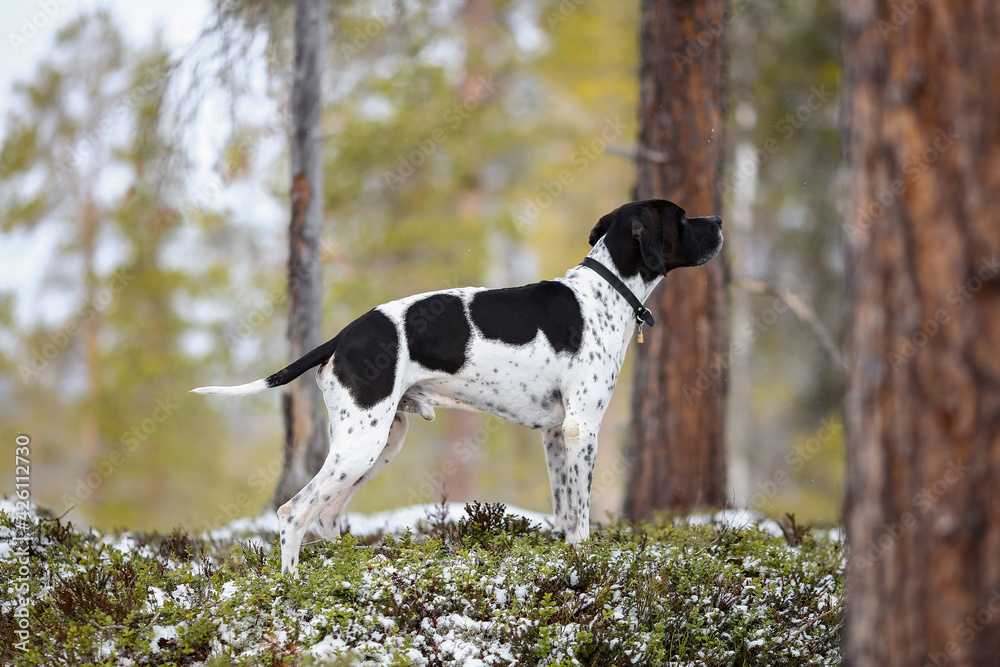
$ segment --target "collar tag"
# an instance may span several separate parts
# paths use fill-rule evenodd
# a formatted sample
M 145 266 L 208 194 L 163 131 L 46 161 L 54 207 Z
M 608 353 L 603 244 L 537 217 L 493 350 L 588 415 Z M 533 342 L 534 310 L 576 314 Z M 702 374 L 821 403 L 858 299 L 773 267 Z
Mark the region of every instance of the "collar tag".
M 637 343 L 643 343 L 643 337 L 641 328 L 644 323 L 652 327 L 655 323 L 652 314 L 623 282 L 611 271 L 601 263 L 588 256 L 583 259 L 581 265 L 589 268 L 597 273 L 616 289 L 619 293 L 629 304 L 633 308 L 638 329 L 637 336 Z

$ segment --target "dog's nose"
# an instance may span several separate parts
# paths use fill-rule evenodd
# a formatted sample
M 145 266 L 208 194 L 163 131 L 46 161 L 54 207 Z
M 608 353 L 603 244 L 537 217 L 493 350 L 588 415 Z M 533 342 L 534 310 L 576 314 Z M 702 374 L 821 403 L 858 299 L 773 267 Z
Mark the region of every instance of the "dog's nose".
M 722 219 L 718 216 L 704 216 L 706 217 L 694 218 L 689 218 L 688 221 L 696 221 L 699 223 L 705 222 L 703 223 L 716 224 L 722 227 Z

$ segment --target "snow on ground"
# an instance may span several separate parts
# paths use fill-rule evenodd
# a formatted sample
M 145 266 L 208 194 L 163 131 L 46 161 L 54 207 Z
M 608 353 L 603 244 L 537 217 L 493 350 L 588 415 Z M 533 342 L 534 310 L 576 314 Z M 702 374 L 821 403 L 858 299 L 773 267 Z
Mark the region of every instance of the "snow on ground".
M 345 524 L 351 534 L 358 536 L 384 534 L 403 535 L 407 530 L 416 531 L 421 523 L 440 512 L 441 504 L 421 504 L 369 514 L 349 512 L 345 516 Z M 782 527 L 762 513 L 751 509 L 726 509 L 714 512 L 694 514 L 675 519 L 676 524 L 686 523 L 694 526 L 713 525 L 737 529 L 754 526 L 772 537 L 783 537 Z M 278 533 L 280 530 L 275 512 L 267 510 L 256 517 L 238 518 L 227 525 L 203 534 L 201 538 L 210 540 L 247 539 L 258 542 L 261 533 Z M 536 512 L 508 505 L 506 509 L 508 515 L 523 517 L 547 530 L 554 525 L 553 515 Z M 104 541 L 118 550 L 127 551 L 134 545 L 134 538 L 128 533 L 115 536 L 107 535 Z M 456 523 L 466 516 L 465 503 L 446 503 L 447 519 Z M 6 557 L 10 552 L 8 530 L 0 533 L 0 558 Z M 15 499 L 0 498 L 0 510 L 13 516 L 16 510 Z M 819 531 L 822 536 L 838 542 L 843 538 L 841 528 L 833 528 L 826 531 Z
M 441 505 L 415 505 L 368 515 L 347 512 L 346 518 L 351 533 L 357 535 L 371 535 L 380 533 L 404 534 L 408 529 L 415 530 L 420 521 L 427 521 L 428 517 L 438 509 Z M 535 512 L 512 506 L 506 506 L 507 515 L 523 517 L 544 528 L 549 528 L 554 524 L 552 515 Z M 448 511 L 447 520 L 457 522 L 466 517 L 465 503 L 449 503 L 445 505 Z
M 711 525 L 716 525 L 733 529 L 739 529 L 754 526 L 772 537 L 783 537 L 784 533 L 778 524 L 761 513 L 750 509 L 726 509 L 712 513 L 694 514 L 676 519 L 675 523 L 687 523 L 694 526 Z
M 421 522 L 427 522 L 431 516 L 436 516 L 441 507 L 440 503 L 410 506 L 371 514 L 349 512 L 345 514 L 346 525 L 350 533 L 356 536 L 369 536 L 381 533 L 399 535 L 404 534 L 408 530 L 416 531 Z M 204 534 L 203 539 L 220 540 L 239 538 L 255 538 L 264 532 L 278 533 L 280 529 L 275 512 L 266 511 L 254 518 L 240 518 L 223 527 Z M 552 515 L 535 512 L 512 506 L 506 506 L 507 515 L 523 517 L 544 528 L 549 528 L 554 524 Z M 446 504 L 448 520 L 457 522 L 466 516 L 465 503 L 454 502 Z M 316 532 L 314 524 L 311 531 Z
M 6 559 L 11 552 L 11 541 L 14 536 L 13 530 L 4 526 L 0 526 L 0 559 Z M 0 498 L 0 510 L 11 516 L 15 516 L 16 512 L 14 501 L 6 498 Z

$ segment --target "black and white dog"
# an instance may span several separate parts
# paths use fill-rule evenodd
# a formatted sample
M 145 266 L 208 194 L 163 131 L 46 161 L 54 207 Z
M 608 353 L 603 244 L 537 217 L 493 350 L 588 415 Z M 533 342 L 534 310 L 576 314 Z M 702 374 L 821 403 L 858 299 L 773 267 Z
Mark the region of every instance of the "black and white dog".
M 463 288 L 420 294 L 380 305 L 349 324 L 335 337 L 269 377 L 234 387 L 201 387 L 193 392 L 234 396 L 250 394 L 286 384 L 317 365 L 317 378 L 329 412 L 330 451 L 319 473 L 280 510 L 282 572 L 296 572 L 302 537 L 314 520 L 323 539 L 339 536 L 341 515 L 352 496 L 368 482 L 400 451 L 407 428 L 407 412 L 432 420 L 436 406 L 483 411 L 542 432 L 554 504 L 555 529 L 572 544 L 588 538 L 590 490 L 600 427 L 636 323 L 654 323 L 642 303 L 670 269 L 703 265 L 720 251 L 723 241 L 720 217 L 687 218 L 682 208 L 664 199 L 628 203 L 601 218 L 589 235 L 592 250 L 582 265 L 570 269 L 563 278 L 508 289 Z

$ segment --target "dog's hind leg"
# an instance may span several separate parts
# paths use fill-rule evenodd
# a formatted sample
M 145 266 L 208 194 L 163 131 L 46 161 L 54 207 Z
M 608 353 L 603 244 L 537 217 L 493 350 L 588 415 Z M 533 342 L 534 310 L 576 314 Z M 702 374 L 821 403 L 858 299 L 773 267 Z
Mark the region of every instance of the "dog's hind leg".
M 360 482 L 377 461 L 387 441 L 392 423 L 392 412 L 388 412 L 381 419 L 373 417 L 371 426 L 353 434 L 350 428 L 347 433 L 342 433 L 342 428 L 335 429 L 333 436 L 333 445 L 321 469 L 310 482 L 291 499 L 279 508 L 277 512 L 280 526 L 282 572 L 296 573 L 300 548 L 303 536 L 326 505 L 346 495 L 353 486 Z
M 322 538 L 332 541 L 340 535 L 342 514 L 353 497 L 383 469 L 401 449 L 408 427 L 407 415 L 403 412 L 396 412 L 384 447 L 372 467 L 341 496 L 333 500 L 321 510 L 317 522 L 317 530 Z

